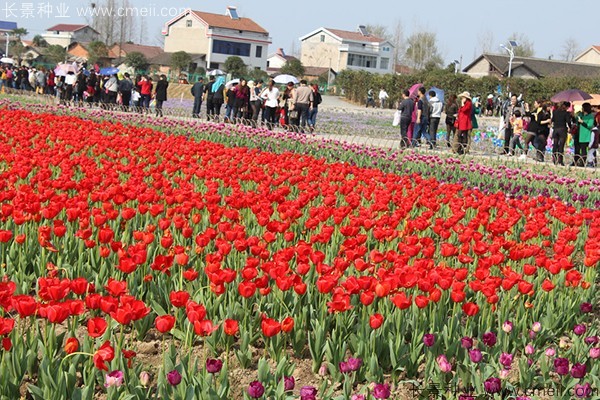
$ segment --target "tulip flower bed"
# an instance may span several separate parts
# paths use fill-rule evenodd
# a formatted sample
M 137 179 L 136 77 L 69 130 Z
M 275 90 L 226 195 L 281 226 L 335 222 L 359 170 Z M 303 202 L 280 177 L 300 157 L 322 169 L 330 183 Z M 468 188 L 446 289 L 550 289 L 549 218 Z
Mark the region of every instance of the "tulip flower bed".
M 487 396 L 499 399 L 511 396 L 551 398 L 597 396 L 600 385 L 597 272 L 600 255 L 600 211 L 569 205 L 555 197 L 485 191 L 412 173 L 404 175 L 357 165 L 365 162 L 365 154 L 341 155 L 354 163 L 334 162 L 298 152 L 302 145 L 313 155 L 321 145 L 305 137 L 285 143 L 298 153 L 276 146 L 274 133 L 219 125 L 176 125 L 166 120 L 157 131 L 139 122 L 124 124 L 99 118 L 35 113 L 6 107 L 0 114 L 0 333 L 2 340 L 0 397 L 11 399 L 26 395 L 36 399 L 149 398 L 172 399 L 372 399 L 428 397 L 451 392 L 465 399 Z M 181 134 L 194 127 L 200 128 L 199 139 Z M 384 152 L 378 155 L 391 168 L 393 156 Z M 420 161 L 407 159 L 398 171 Z M 324 143 L 321 156 L 333 153 Z

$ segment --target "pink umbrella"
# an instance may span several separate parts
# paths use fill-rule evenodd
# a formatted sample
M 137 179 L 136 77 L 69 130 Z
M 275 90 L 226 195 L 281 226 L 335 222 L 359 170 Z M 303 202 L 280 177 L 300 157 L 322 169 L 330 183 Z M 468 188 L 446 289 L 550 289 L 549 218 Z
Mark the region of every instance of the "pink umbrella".
M 418 83 L 411 86 L 411 87 L 409 90 L 410 97 L 414 98 L 417 97 L 418 89 L 424 86 L 422 83 Z

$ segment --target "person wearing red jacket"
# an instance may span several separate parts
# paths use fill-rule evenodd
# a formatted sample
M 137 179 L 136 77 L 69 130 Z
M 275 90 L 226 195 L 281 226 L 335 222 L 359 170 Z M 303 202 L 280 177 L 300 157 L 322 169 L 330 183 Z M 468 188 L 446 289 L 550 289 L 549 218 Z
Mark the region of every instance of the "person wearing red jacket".
M 458 116 L 456 121 L 458 144 L 456 150 L 459 154 L 466 154 L 468 150 L 468 145 L 470 133 L 473 127 L 472 122 L 472 102 L 470 93 L 466 91 L 458 95 L 461 102 L 461 106 L 458 111 Z
M 140 106 L 142 110 L 147 111 L 149 107 L 152 91 L 152 80 L 148 77 L 145 74 L 138 83 L 137 85 L 139 89 L 141 97 L 140 102 Z

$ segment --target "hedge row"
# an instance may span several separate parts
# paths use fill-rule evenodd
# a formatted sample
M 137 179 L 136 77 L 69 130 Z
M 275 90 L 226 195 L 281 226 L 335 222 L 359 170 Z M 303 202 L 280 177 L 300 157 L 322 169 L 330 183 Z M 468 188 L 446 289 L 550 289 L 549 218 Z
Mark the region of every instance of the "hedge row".
M 390 97 L 389 107 L 394 107 L 401 96 L 401 92 L 416 83 L 423 83 L 426 88 L 434 86 L 439 87 L 449 93 L 457 94 L 465 90 L 470 92 L 472 96 L 479 96 L 483 98 L 492 93 L 496 94 L 498 85 L 501 85 L 503 97 L 507 95 L 509 86 L 511 93 L 523 94 L 527 102 L 538 98 L 548 100 L 559 91 L 575 88 L 591 93 L 600 93 L 600 79 L 587 79 L 568 77 L 555 78 L 525 79 L 520 78 L 500 79 L 493 77 L 474 78 L 463 74 L 456 74 L 447 70 L 440 70 L 426 71 L 408 75 L 399 75 L 391 74 L 381 75 L 363 71 L 342 70 L 336 78 L 336 85 L 344 90 L 345 96 L 352 101 L 361 103 L 365 101 L 368 89 L 373 88 L 376 98 L 380 88 L 385 88 Z

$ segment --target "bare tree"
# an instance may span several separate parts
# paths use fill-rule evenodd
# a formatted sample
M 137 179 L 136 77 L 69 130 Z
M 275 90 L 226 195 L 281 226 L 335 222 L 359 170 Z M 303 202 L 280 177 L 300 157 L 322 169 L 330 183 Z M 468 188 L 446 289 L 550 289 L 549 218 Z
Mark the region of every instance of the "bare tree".
M 365 28 L 367 32 L 370 36 L 386 39 L 386 40 L 390 40 L 391 39 L 391 35 L 390 35 L 387 27 L 383 25 L 378 24 L 375 24 L 371 25 L 366 25 Z
M 409 66 L 417 70 L 421 70 L 426 67 L 431 68 L 439 67 L 442 65 L 443 61 L 438 49 L 437 41 L 437 37 L 435 33 L 426 31 L 417 31 L 410 36 L 407 40 L 406 61 L 408 62 Z
M 100 33 L 100 39 L 108 45 L 126 43 L 132 39 L 135 31 L 136 10 L 132 7 L 129 0 L 101 0 L 101 1 L 89 3 L 93 11 L 91 19 L 88 19 L 91 26 Z
M 561 58 L 566 61 L 572 62 L 575 58 L 581 51 L 578 43 L 574 37 L 570 37 L 565 40 L 562 49 Z
M 404 40 L 404 30 L 402 22 L 397 19 L 392 36 L 390 40 L 394 46 L 394 59 L 396 64 L 400 64 L 406 51 L 406 44 Z
M 483 32 L 478 35 L 478 40 L 477 51 L 479 54 L 492 52 L 497 49 L 495 47 L 495 42 L 494 33 L 490 30 L 488 30 Z
M 515 32 L 506 40 L 517 41 L 518 46 L 514 48 L 514 52 L 515 56 L 526 57 L 533 57 L 535 54 L 533 42 L 524 34 Z

